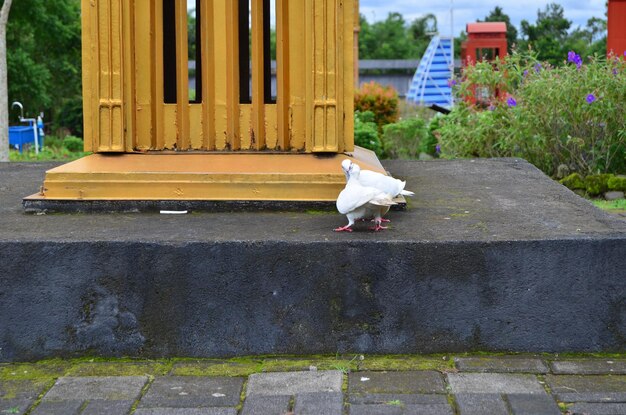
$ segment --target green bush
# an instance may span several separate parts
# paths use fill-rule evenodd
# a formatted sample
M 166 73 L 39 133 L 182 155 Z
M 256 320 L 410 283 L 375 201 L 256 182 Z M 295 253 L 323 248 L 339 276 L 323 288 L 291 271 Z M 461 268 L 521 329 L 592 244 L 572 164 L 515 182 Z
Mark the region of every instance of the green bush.
M 390 158 L 413 159 L 418 158 L 421 150 L 423 141 L 425 141 L 428 135 L 428 130 L 423 119 L 416 118 L 412 118 L 383 126 L 383 144 L 385 157 Z
M 83 151 L 84 145 L 83 140 L 80 138 L 72 136 L 66 136 L 63 140 L 63 146 L 68 150 L 72 152 L 79 152 Z
M 626 106 L 622 104 L 626 95 L 626 61 L 624 57 L 607 59 L 600 57 L 589 58 L 577 66 L 574 62 L 555 68 L 537 61 L 534 56 L 515 53 L 494 62 L 479 62 L 464 71 L 463 78 L 455 88 L 459 102 L 449 115 L 443 119 L 439 130 L 442 155 L 446 157 L 523 157 L 550 176 L 555 175 L 560 164 L 584 175 L 626 172 Z M 491 97 L 477 106 L 470 103 L 477 86 L 491 91 L 500 90 L 499 98 Z
M 355 110 L 361 112 L 371 111 L 374 115 L 376 124 L 381 132 L 383 126 L 397 121 L 399 116 L 399 109 L 398 105 L 399 101 L 397 90 L 390 86 L 385 87 L 373 81 L 372 82 L 363 84 L 359 90 L 355 91 Z
M 382 145 L 379 136 L 377 124 L 372 121 L 368 121 L 373 119 L 373 113 L 369 111 L 364 112 L 355 112 L 355 123 L 354 127 L 355 141 L 356 145 L 369 149 L 375 152 L 378 156 L 382 156 Z
M 586 189 L 585 180 L 577 173 L 573 173 L 559 181 L 559 182 L 571 190 Z
M 598 174 L 596 175 L 590 175 L 585 178 L 585 187 L 588 195 L 593 196 L 597 196 L 608 191 L 608 181 L 612 176 L 609 174 Z
M 625 191 L 626 193 L 626 177 L 625 177 L 614 176 L 610 177 L 607 184 L 609 190 L 620 191 Z
M 59 148 L 63 147 L 63 140 L 60 138 L 56 136 L 52 135 L 49 135 L 44 137 L 44 146 L 50 148 Z

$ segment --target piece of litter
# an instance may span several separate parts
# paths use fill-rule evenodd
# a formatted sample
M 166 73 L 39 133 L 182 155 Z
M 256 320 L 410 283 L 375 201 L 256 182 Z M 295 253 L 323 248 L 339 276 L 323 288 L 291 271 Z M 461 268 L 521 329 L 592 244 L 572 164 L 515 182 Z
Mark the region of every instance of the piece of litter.
M 361 377 L 360 381 L 361 380 L 363 382 L 369 381 L 371 379 L 366 377 Z
M 176 387 L 172 387 L 171 390 L 182 390 L 182 386 L 178 386 Z
M 181 211 L 176 211 L 162 210 L 161 209 L 160 214 L 169 215 L 183 215 L 188 213 L 188 211 L 187 210 Z
M 309 371 L 317 371 L 317 367 L 315 366 L 309 366 Z
M 189 394 L 185 392 L 184 392 L 180 392 L 179 395 L 181 396 L 185 396 Z
M 444 220 L 451 220 L 451 218 L 449 217 L 444 217 Z
M 212 394 L 212 396 L 217 398 L 220 397 L 224 397 L 227 395 L 220 393 L 216 393 Z

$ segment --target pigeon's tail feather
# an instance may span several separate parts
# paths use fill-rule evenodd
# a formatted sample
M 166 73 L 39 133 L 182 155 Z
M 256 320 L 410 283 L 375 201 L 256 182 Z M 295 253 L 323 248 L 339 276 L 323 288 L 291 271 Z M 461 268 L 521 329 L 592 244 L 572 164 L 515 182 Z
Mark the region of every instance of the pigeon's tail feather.
M 372 199 L 369 202 L 370 204 L 378 206 L 391 206 L 397 204 L 397 203 L 392 200 L 390 196 L 385 194 L 384 196 L 380 196 Z
M 406 190 L 402 190 L 400 193 L 401 195 L 406 196 L 412 197 L 416 194 L 414 192 Z

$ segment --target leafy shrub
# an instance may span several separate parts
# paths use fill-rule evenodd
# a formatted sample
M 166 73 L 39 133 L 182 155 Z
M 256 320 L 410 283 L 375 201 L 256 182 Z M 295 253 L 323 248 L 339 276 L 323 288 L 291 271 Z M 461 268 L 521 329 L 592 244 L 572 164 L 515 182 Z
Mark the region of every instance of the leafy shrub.
M 537 61 L 534 56 L 515 53 L 493 63 L 480 62 L 465 69 L 462 81 L 455 88 L 460 98 L 458 104 L 448 116 L 443 119 L 439 130 L 441 150 L 445 157 L 523 157 L 549 175 L 554 175 L 561 164 L 584 175 L 626 171 L 626 107 L 623 103 L 626 95 L 626 61 L 624 57 L 607 59 L 594 57 L 584 61 L 571 51 L 568 64 L 555 68 Z M 480 105 L 468 103 L 480 88 L 501 92 L 498 98 L 490 97 Z
M 355 112 L 355 123 L 354 127 L 355 139 L 355 144 L 362 147 L 369 149 L 375 152 L 378 156 L 382 156 L 382 145 L 379 136 L 377 125 L 373 122 L 374 114 L 369 111 L 364 112 Z
M 383 128 L 383 144 L 385 157 L 390 158 L 394 158 L 409 159 L 418 158 L 421 150 L 423 141 L 425 141 L 428 135 L 428 130 L 423 119 L 415 118 L 409 119 L 386 125 Z
M 391 86 L 384 87 L 373 81 L 372 82 L 363 84 L 359 90 L 355 91 L 355 110 L 361 112 L 371 111 L 374 115 L 376 124 L 381 132 L 384 125 L 392 123 L 398 120 L 399 114 L 398 104 L 399 100 L 397 91 Z
M 596 196 L 606 192 L 608 189 L 608 182 L 611 176 L 612 175 L 606 174 L 599 174 L 597 175 L 590 175 L 585 178 L 585 187 L 588 195 L 592 196 Z
M 63 140 L 63 146 L 68 150 L 72 152 L 78 152 L 83 151 L 84 145 L 83 140 L 80 138 L 72 136 L 66 136 Z
M 609 190 L 620 191 L 626 191 L 626 177 L 613 176 L 609 178 L 608 182 L 608 186 Z
M 79 95 L 68 100 L 63 104 L 55 121 L 54 122 L 54 130 L 63 129 L 69 130 L 70 134 L 83 137 L 83 105 L 82 96 Z
M 578 173 L 573 173 L 559 181 L 560 183 L 572 190 L 585 189 L 586 187 L 584 180 Z
M 63 140 L 60 138 L 56 136 L 51 135 L 47 135 L 44 139 L 44 146 L 50 148 L 59 148 L 63 147 Z

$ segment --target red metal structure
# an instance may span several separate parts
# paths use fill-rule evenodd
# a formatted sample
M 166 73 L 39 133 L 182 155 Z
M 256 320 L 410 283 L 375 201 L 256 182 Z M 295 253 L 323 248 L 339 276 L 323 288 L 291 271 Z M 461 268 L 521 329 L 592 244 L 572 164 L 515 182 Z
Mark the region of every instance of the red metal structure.
M 608 26 L 607 49 L 607 54 L 612 52 L 617 56 L 624 56 L 626 49 L 626 0 L 609 0 L 608 5 Z
M 502 22 L 479 22 L 477 23 L 471 23 L 467 24 L 467 30 L 468 40 L 462 44 L 461 51 L 461 56 L 463 65 L 468 65 L 482 59 L 486 59 L 490 60 L 503 57 L 507 55 L 506 23 Z

